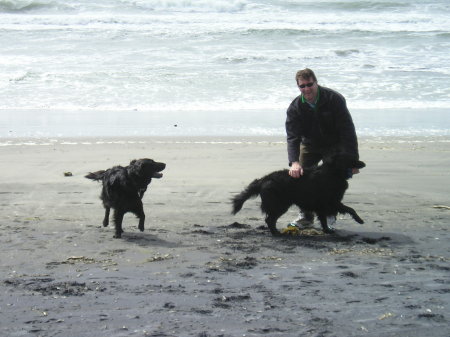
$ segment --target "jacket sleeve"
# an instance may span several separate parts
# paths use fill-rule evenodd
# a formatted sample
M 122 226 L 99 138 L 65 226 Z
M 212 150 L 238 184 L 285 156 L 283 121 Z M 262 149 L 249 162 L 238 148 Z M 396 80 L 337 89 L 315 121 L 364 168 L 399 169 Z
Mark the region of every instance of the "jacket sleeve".
M 289 166 L 292 162 L 299 161 L 300 151 L 301 136 L 300 131 L 300 122 L 298 116 L 298 110 L 295 103 L 298 100 L 294 100 L 289 107 L 287 111 L 287 115 L 285 125 L 287 137 L 287 147 Z
M 360 159 L 359 158 L 358 145 L 356 133 L 354 124 L 350 113 L 347 107 L 345 98 L 340 95 L 337 105 L 338 107 L 336 124 L 337 122 L 337 130 L 339 130 L 340 136 L 339 134 L 342 150 L 355 156 L 356 160 Z

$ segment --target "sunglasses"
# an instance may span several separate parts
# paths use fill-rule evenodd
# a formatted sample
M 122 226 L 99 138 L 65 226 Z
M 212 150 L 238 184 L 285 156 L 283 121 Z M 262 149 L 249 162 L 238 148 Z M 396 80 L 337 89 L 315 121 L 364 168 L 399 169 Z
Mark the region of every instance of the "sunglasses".
M 304 89 L 306 87 L 311 87 L 313 86 L 315 82 L 310 82 L 310 83 L 298 85 L 299 88 Z

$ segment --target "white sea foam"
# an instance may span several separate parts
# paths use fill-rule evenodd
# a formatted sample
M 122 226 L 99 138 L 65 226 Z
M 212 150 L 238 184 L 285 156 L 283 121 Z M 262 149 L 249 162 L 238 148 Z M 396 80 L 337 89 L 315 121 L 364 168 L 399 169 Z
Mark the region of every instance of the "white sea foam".
M 119 135 L 165 133 L 169 134 L 188 133 L 228 132 L 232 134 L 276 134 L 283 131 L 283 115 L 290 102 L 298 93 L 293 76 L 299 68 L 310 67 L 316 71 L 320 84 L 336 89 L 344 95 L 351 110 L 371 109 L 375 110 L 400 109 L 407 115 L 410 110 L 438 109 L 447 110 L 450 106 L 450 60 L 448 53 L 450 46 L 450 8 L 445 0 L 378 1 L 374 2 L 350 1 L 228 0 L 165 0 L 155 1 L 133 0 L 110 1 L 106 0 L 0 0 L 0 110 L 7 112 L 8 117 L 2 117 L 0 136 L 51 136 L 105 134 L 104 124 Z M 226 125 L 218 123 L 215 129 L 211 115 L 224 114 L 228 111 L 240 111 L 238 124 L 232 124 L 236 112 L 230 112 Z M 37 110 L 48 112 L 36 119 L 13 111 Z M 424 133 L 434 129 L 432 123 L 408 125 Z M 204 112 L 194 123 L 184 119 L 182 114 Z M 363 129 L 372 123 L 361 114 L 356 118 Z M 441 119 L 440 131 L 449 129 L 448 120 Z M 393 127 L 390 119 L 378 120 L 388 128 Z M 145 120 L 139 116 L 144 113 L 150 114 L 154 120 Z M 103 118 L 86 118 L 86 111 Z M 181 120 L 180 128 L 172 127 Z M 158 123 L 144 127 L 143 123 Z M 124 121 L 124 113 L 131 118 Z M 135 113 L 137 125 L 132 123 Z

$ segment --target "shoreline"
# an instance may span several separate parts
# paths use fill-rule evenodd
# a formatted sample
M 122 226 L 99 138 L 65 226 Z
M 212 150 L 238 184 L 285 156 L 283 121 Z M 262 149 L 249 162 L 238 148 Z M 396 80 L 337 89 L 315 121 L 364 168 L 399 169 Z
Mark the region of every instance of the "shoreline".
M 88 137 L 87 136 L 77 137 L 0 137 L 0 146 L 19 145 L 55 145 L 53 144 L 68 145 L 112 144 L 155 143 L 168 143 L 217 144 L 221 143 L 225 144 L 254 143 L 281 143 L 286 144 L 286 140 L 285 136 L 263 136 L 259 135 L 251 136 L 189 136 L 182 135 L 178 136 L 119 136 L 115 137 L 111 136 L 105 137 L 96 136 Z M 445 143 L 450 142 L 450 136 L 442 135 L 414 135 L 410 136 L 358 136 L 358 140 L 360 144 L 371 143 L 412 143 L 416 142 L 431 143 L 435 142 L 440 143 Z

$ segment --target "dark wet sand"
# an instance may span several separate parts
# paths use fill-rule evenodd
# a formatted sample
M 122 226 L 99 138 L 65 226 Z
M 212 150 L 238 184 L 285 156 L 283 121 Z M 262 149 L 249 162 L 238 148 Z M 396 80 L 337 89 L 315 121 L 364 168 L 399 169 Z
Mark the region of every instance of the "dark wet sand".
M 361 226 L 348 217 L 339 220 L 336 235 L 323 235 L 319 228 L 291 237 L 273 238 L 264 226 L 258 199 L 248 201 L 235 217 L 230 214 L 230 198 L 255 178 L 287 165 L 284 139 L 271 138 L 221 139 L 181 139 L 150 138 L 109 142 L 90 139 L 31 144 L 1 146 L 0 208 L 1 212 L 0 336 L 343 336 L 449 336 L 450 314 L 450 187 L 450 140 L 441 138 L 411 139 L 361 139 L 360 154 L 368 166 L 351 181 L 344 202 L 355 209 L 366 222 Z M 163 178 L 152 182 L 144 198 L 146 229 L 142 234 L 137 228 L 137 220 L 131 214 L 125 215 L 123 239 L 113 239 L 113 227 L 101 228 L 103 209 L 99 199 L 100 185 L 82 177 L 87 173 L 143 157 L 153 158 L 168 164 Z M 296 210 L 291 208 L 278 225 L 280 229 L 296 216 Z

